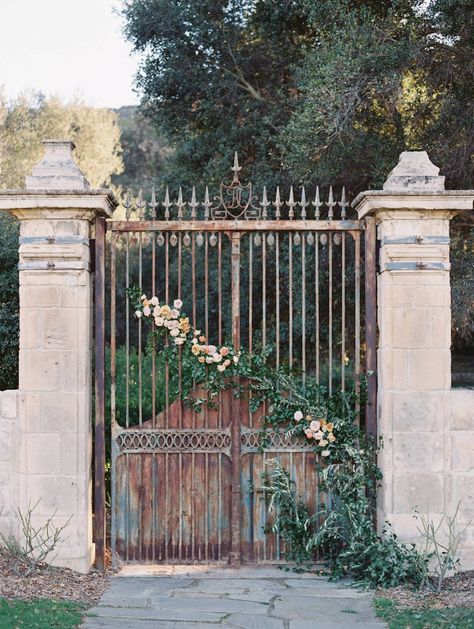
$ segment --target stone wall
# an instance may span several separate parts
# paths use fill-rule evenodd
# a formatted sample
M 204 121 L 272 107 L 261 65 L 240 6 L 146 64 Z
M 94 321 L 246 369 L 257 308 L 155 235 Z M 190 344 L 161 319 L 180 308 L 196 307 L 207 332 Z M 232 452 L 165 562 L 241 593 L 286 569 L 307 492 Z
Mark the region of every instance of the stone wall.
M 447 455 L 445 461 L 445 472 L 447 479 L 445 490 L 445 503 L 447 511 L 453 513 L 460 501 L 458 520 L 460 528 L 467 526 L 460 549 L 461 565 L 462 569 L 474 570 L 474 390 L 460 389 L 453 389 L 450 393 L 450 399 L 451 405 L 450 418 L 449 444 L 447 448 Z
M 19 493 L 19 470 L 20 462 L 19 458 L 22 433 L 19 414 L 19 391 L 0 391 L 0 533 L 6 537 L 17 534 L 16 517 L 16 509 L 19 505 L 18 499 Z

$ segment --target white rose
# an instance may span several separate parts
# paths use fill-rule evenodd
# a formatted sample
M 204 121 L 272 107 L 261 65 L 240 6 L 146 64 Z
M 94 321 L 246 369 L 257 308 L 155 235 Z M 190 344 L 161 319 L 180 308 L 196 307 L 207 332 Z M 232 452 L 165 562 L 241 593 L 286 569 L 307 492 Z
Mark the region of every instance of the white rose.
M 299 421 L 303 419 L 303 413 L 300 411 L 296 411 L 294 414 L 294 420 L 298 422 Z
M 212 356 L 206 356 L 206 363 L 210 364 L 214 362 Z
M 143 312 L 144 316 L 149 317 L 151 313 L 151 311 L 150 307 L 146 306 L 143 308 Z
M 158 297 L 154 296 L 150 299 L 150 304 L 154 306 L 157 306 L 159 303 Z
M 179 309 L 178 310 L 183 306 L 183 302 L 179 299 L 175 299 L 173 304 L 175 309 Z
M 158 327 L 162 327 L 164 323 L 164 319 L 162 317 L 158 316 L 159 317 L 155 317 L 155 325 Z
M 175 338 L 175 344 L 179 346 L 184 344 L 185 340 L 186 339 L 180 338 Z
M 135 316 L 140 319 L 142 316 L 142 312 L 138 310 L 136 311 L 135 312 Z
M 171 318 L 176 319 L 179 317 L 179 311 L 176 309 L 172 309 L 170 313 Z
M 223 364 L 221 364 L 217 366 L 218 371 L 220 372 L 224 372 L 226 370 L 226 366 Z
M 141 301 L 142 301 L 146 300 L 146 295 L 144 294 L 140 297 Z
M 195 338 L 192 339 L 192 344 L 194 345 L 198 343 L 198 340 Z
M 215 353 L 213 357 L 214 362 L 218 363 L 222 361 L 222 355 L 219 353 Z
M 239 358 L 238 356 L 234 356 L 233 359 L 234 364 L 237 364 L 239 362 Z
M 174 328 L 170 330 L 170 334 L 172 337 L 176 337 L 179 336 L 179 330 L 175 328 Z
M 329 450 L 325 450 L 321 452 L 321 456 L 326 457 L 330 455 L 330 451 Z

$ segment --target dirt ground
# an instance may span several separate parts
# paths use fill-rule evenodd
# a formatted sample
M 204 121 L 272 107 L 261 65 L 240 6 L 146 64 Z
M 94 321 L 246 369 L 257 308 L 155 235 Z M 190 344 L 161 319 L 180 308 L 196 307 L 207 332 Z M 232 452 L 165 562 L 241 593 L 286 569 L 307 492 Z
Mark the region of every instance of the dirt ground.
M 395 588 L 381 589 L 377 590 L 377 596 L 388 598 L 394 601 L 401 606 L 406 607 L 416 607 L 430 609 L 439 609 L 449 607 L 474 607 L 474 571 L 461 572 L 452 577 L 446 579 L 440 594 L 424 590 L 420 591 L 415 591 L 405 586 L 399 586 Z
M 38 598 L 47 598 L 58 600 L 78 601 L 92 604 L 99 600 L 108 585 L 108 575 L 97 571 L 93 571 L 86 575 L 81 574 L 69 569 L 52 567 L 45 564 L 40 564 L 35 572 L 28 576 L 19 576 L 13 572 L 12 567 L 14 560 L 9 552 L 4 549 L 0 549 L 0 596 L 10 599 L 16 598 L 26 600 L 30 600 Z

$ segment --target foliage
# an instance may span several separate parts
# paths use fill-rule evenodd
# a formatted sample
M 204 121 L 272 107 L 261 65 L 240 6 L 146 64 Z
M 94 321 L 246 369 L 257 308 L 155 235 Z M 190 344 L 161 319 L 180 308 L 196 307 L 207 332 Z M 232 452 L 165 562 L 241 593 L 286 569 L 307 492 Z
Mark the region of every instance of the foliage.
M 474 608 L 452 608 L 438 609 L 408 608 L 397 605 L 395 602 L 385 598 L 376 598 L 374 603 L 376 612 L 378 616 L 388 622 L 390 629 L 405 629 L 409 627 L 413 629 L 470 629 L 474 628 Z
M 164 139 L 144 116 L 142 112 L 136 107 L 122 107 L 116 111 L 120 130 L 120 142 L 122 150 L 123 172 L 112 175 L 112 186 L 123 190 L 130 188 L 150 190 L 152 186 L 160 187 L 168 171 L 164 172 L 167 158 L 171 156 L 172 150 Z
M 37 518 L 35 511 L 40 501 L 39 499 L 33 506 L 30 502 L 24 513 L 18 507 L 17 512 L 20 534 L 20 542 L 13 537 L 8 538 L 0 533 L 0 539 L 15 560 L 12 566 L 13 572 L 19 576 L 28 576 L 36 571 L 37 565 L 43 562 L 56 550 L 58 545 L 62 540 L 62 535 L 71 520 L 72 515 L 61 526 L 55 526 L 54 521 L 56 511 L 41 525 L 34 524 Z
M 241 0 L 203 0 L 185 3 L 168 0 L 127 0 L 122 4 L 126 36 L 143 56 L 143 62 L 136 81 L 142 93 L 145 112 L 159 129 L 164 131 L 175 149 L 170 170 L 182 185 L 194 183 L 194 176 L 217 183 L 227 173 L 229 157 L 237 149 L 256 179 L 280 171 L 279 154 L 275 148 L 279 131 L 286 123 L 296 96 L 290 65 L 300 60 L 314 33 L 307 23 L 302 0 L 292 2 Z
M 66 104 L 57 98 L 46 98 L 40 94 L 23 94 L 8 102 L 0 92 L 0 188 L 20 188 L 24 186 L 25 176 L 29 174 L 34 164 L 40 160 L 43 154 L 42 140 L 49 138 L 65 138 L 73 140 L 76 146 L 75 160 L 93 187 L 107 186 L 113 174 L 121 172 L 123 166 L 121 157 L 120 134 L 116 114 L 110 110 L 87 106 L 78 100 Z
M 316 549 L 328 562 L 335 579 L 348 573 L 364 585 L 372 587 L 396 585 L 405 580 L 419 586 L 426 578 L 427 558 L 412 545 L 408 546 L 400 542 L 388 527 L 380 537 L 374 529 L 375 490 L 381 475 L 376 463 L 376 447 L 358 426 L 355 420 L 358 397 L 354 391 L 340 392 L 330 397 L 323 391 L 319 390 L 316 398 L 313 393 L 305 393 L 300 386 L 290 386 L 293 378 L 286 376 L 286 394 L 277 402 L 278 390 L 270 394 L 271 414 L 266 421 L 275 425 L 288 424 L 288 415 L 279 411 L 291 404 L 312 412 L 317 408 L 317 416 L 324 416 L 334 424 L 334 433 L 338 437 L 331 445 L 327 459 L 320 459 L 318 465 L 322 489 L 328 502 L 316 513 L 311 515 L 296 495 L 285 470 L 277 466 L 269 475 L 266 488 L 272 498 L 271 507 L 275 513 L 274 528 L 280 530 L 283 538 L 293 544 L 287 559 L 299 562 L 309 560 Z
M 18 225 L 15 219 L 4 213 L 0 213 L 0 354 L 3 358 L 0 362 L 0 390 L 16 389 L 18 385 L 18 355 L 19 333 L 19 292 L 17 263 L 18 265 Z
M 352 196 L 364 189 L 380 186 L 403 150 L 425 150 L 447 178 L 447 188 L 471 188 L 474 172 L 474 5 L 468 0 L 320 0 L 291 0 L 250 0 L 173 2 L 169 0 L 123 0 L 124 34 L 143 58 L 136 83 L 141 92 L 143 112 L 174 148 L 167 161 L 171 186 L 219 182 L 227 173 L 227 165 L 234 150 L 239 150 L 245 171 L 258 184 L 288 184 L 289 180 L 311 184 L 343 184 Z M 454 344 L 459 347 L 473 342 L 474 280 L 462 270 L 473 267 L 473 252 L 465 233 L 458 237 L 453 238 L 453 320 Z
M 78 626 L 82 619 L 85 608 L 84 604 L 70 601 L 58 601 L 47 599 L 38 599 L 31 601 L 0 599 L 0 626 L 7 628 L 13 627 L 16 629 L 24 628 L 25 629 L 72 629 Z
M 268 459 L 266 472 L 268 477 L 261 488 L 271 497 L 268 509 L 269 513 L 275 515 L 271 528 L 274 533 L 279 535 L 282 540 L 288 544 L 284 559 L 300 564 L 306 562 L 311 562 L 313 554 L 311 547 L 311 541 L 315 533 L 314 516 L 311 517 L 307 506 L 297 495 L 294 481 L 290 479 L 289 473 L 274 459 Z
M 420 515 L 421 526 L 418 530 L 422 535 L 425 541 L 424 555 L 430 560 L 430 573 L 431 581 L 436 592 L 440 594 L 444 582 L 449 573 L 459 568 L 460 561 L 457 555 L 458 548 L 461 538 L 471 522 L 465 525 L 462 530 L 457 530 L 456 520 L 460 505 L 460 501 L 453 516 L 444 514 L 436 524 L 426 516 Z M 444 524 L 447 530 L 447 535 L 443 529 Z

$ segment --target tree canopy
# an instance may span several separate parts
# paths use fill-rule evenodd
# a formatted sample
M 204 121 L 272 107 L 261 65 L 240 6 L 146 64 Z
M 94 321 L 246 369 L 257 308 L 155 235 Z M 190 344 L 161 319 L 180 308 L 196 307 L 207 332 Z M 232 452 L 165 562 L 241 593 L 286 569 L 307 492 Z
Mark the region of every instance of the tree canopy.
M 447 178 L 447 188 L 473 188 L 474 155 L 474 4 L 469 0 L 271 0 L 123 0 L 124 34 L 143 57 L 136 81 L 142 96 L 142 111 L 173 147 L 162 172 L 171 185 L 218 181 L 227 175 L 230 157 L 238 149 L 246 174 L 259 184 L 295 182 L 344 185 L 352 196 L 364 189 L 381 186 L 402 150 L 425 150 Z M 474 256 L 470 225 L 465 223 L 453 229 L 453 280 L 455 341 L 460 345 L 474 339 Z
M 75 101 L 67 104 L 56 98 L 46 98 L 40 94 L 23 94 L 12 100 L 8 101 L 0 91 L 0 188 L 10 188 L 23 187 L 25 178 L 33 166 L 43 155 L 42 139 L 51 138 L 64 138 L 73 140 L 76 146 L 75 159 L 92 186 L 97 187 L 110 185 L 111 176 L 124 170 L 121 155 L 120 134 L 117 116 L 113 111 L 87 106 L 80 101 Z

